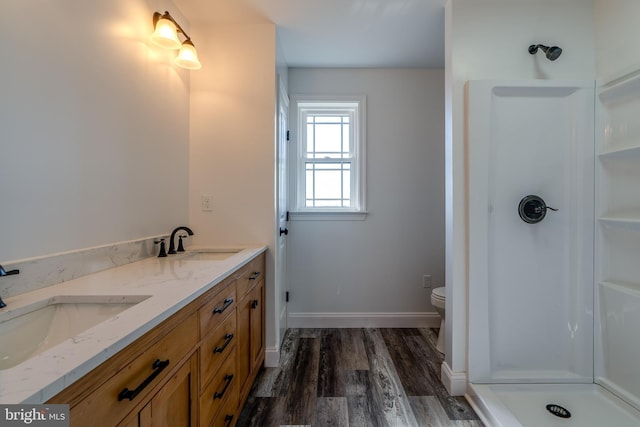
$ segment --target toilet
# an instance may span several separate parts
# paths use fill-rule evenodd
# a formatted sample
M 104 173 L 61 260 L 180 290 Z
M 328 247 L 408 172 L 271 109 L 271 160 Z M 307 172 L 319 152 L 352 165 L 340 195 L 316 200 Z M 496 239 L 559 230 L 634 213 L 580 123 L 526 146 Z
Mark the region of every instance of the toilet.
M 438 351 L 444 354 L 445 350 L 445 315 L 445 287 L 439 287 L 433 289 L 431 295 L 431 303 L 440 316 L 441 317 L 441 321 L 436 348 Z

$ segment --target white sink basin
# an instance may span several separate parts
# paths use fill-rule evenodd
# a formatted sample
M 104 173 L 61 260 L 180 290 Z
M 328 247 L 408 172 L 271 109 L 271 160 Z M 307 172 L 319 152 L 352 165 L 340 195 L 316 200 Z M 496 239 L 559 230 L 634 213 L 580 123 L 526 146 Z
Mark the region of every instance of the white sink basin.
M 187 251 L 181 257 L 181 259 L 186 260 L 194 260 L 217 261 L 224 260 L 240 252 L 243 249 L 231 249 L 209 248 L 201 248 Z
M 118 314 L 144 300 L 150 296 L 121 296 L 107 295 L 105 296 L 57 296 L 6 312 L 0 312 L 0 370 L 8 369 L 65 341 Z

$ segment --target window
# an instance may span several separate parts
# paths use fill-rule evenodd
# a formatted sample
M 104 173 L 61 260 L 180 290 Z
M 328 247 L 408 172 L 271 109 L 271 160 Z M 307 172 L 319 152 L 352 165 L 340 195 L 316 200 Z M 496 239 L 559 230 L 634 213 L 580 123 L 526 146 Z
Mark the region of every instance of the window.
M 296 124 L 293 134 L 292 173 L 292 205 L 295 206 L 294 214 L 299 213 L 308 219 L 314 213 L 321 214 L 324 219 L 346 214 L 365 214 L 365 161 L 365 97 L 334 98 L 318 97 L 293 97 L 292 104 L 294 116 L 291 122 Z

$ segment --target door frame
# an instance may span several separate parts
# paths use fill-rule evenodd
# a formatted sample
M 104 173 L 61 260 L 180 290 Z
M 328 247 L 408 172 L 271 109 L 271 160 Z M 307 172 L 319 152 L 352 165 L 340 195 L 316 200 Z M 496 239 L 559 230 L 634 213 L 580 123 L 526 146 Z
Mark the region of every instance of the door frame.
M 280 75 L 278 75 L 277 82 L 278 92 L 276 134 L 277 139 L 276 154 L 276 220 L 275 277 L 276 291 L 276 311 L 279 339 L 279 345 L 283 341 L 287 327 L 288 312 L 287 307 L 288 286 L 287 277 L 287 250 L 286 235 L 279 230 L 288 230 L 288 220 L 287 216 L 288 206 L 288 139 L 289 99 L 285 86 Z

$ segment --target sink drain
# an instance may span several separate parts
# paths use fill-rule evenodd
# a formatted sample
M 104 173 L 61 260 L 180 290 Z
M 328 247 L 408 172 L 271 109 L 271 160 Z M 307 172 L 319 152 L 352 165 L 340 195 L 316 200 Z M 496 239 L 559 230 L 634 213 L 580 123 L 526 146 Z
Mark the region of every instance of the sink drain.
M 570 418 L 571 414 L 568 410 L 563 407 L 559 405 L 553 404 L 548 404 L 547 406 L 546 404 L 546 409 L 552 414 L 558 417 L 563 418 Z

